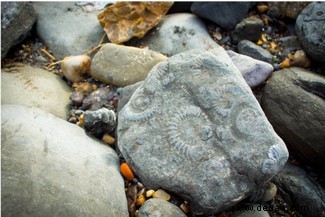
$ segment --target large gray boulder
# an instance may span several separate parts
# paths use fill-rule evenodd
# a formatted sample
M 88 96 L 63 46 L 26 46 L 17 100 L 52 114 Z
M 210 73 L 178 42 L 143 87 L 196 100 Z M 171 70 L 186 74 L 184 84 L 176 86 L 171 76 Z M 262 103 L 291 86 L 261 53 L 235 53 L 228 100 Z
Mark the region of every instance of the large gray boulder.
M 4 66 L 1 71 L 1 104 L 18 104 L 27 105 L 40 108 L 63 119 L 67 119 L 69 110 L 68 108 L 70 102 L 69 98 L 71 91 L 67 84 L 58 76 L 52 73 L 39 68 L 36 68 L 19 63 Z
M 124 189 L 124 182 L 119 172 L 119 164 L 118 157 L 114 150 L 87 136 L 83 129 L 58 118 L 40 109 L 19 105 L 3 105 L 1 109 L 1 188 L 1 216 L 32 216 L 36 217 L 51 216 L 60 217 L 99 216 L 128 217 L 127 204 Z
M 192 49 L 202 49 L 207 50 L 220 47 L 210 36 L 207 30 L 206 25 L 201 18 L 193 14 L 187 13 L 177 13 L 175 14 L 166 15 L 161 21 L 153 30 L 146 34 L 144 38 L 140 39 L 136 39 L 132 40 L 129 44 L 134 46 L 138 46 L 147 47 L 152 50 L 157 51 L 168 56 L 172 56 L 179 53 Z
M 86 12 L 74 2 L 33 2 L 33 6 L 37 14 L 38 18 L 36 30 L 38 35 L 48 46 L 50 50 L 57 59 L 62 59 L 66 56 L 73 55 L 80 55 L 93 48 L 100 42 L 101 38 L 104 34 L 104 31 L 99 24 L 97 16 L 100 12 Z
M 37 18 L 36 14 L 33 8 L 30 3 L 26 2 L 1 2 L 1 61 L 5 58 L 10 48 L 18 44 L 23 41 L 32 28 Z
M 162 188 L 178 194 L 191 203 L 192 210 L 196 213 L 209 214 L 228 208 L 254 193 L 254 198 L 258 198 L 258 190 L 279 171 L 287 160 L 288 154 L 285 144 L 276 134 L 266 118 L 262 110 L 242 76 L 225 51 L 220 48 L 209 51 L 193 50 L 182 53 L 156 65 L 120 112 L 118 122 L 118 147 L 129 165 L 147 188 L 155 189 Z
M 297 18 L 295 27 L 297 35 L 300 41 L 302 46 L 309 56 L 314 59 L 320 62 L 325 63 L 325 39 L 324 41 L 325 35 L 325 2 L 313 2 L 308 5 L 300 14 Z
M 325 100 L 325 77 L 315 74 L 307 70 L 300 68 L 292 67 L 274 72 L 272 76 L 268 81 L 264 89 L 262 99 L 262 106 L 266 115 L 276 131 L 285 141 L 294 156 L 313 164 L 318 168 L 322 169 L 325 157 L 325 147 L 324 143 L 325 139 Z

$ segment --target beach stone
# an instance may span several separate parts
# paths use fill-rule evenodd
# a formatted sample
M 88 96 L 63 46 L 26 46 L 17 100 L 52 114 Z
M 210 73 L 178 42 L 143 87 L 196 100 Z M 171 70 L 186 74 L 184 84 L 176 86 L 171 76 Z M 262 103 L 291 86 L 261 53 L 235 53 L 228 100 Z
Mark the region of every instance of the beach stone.
M 149 32 L 143 39 L 139 40 L 131 40 L 129 44 L 133 46 L 142 47 L 147 47 L 152 50 L 159 52 L 168 56 L 172 56 L 185 51 L 192 49 L 202 49 L 207 50 L 220 47 L 210 36 L 207 30 L 206 24 L 197 16 L 193 14 L 187 13 L 177 13 L 175 14 L 166 15 L 158 25 Z
M 231 33 L 232 42 L 236 44 L 240 41 L 245 39 L 250 41 L 255 42 L 260 38 L 262 33 L 263 23 L 261 19 L 254 17 L 250 17 L 243 20 L 239 23 L 237 24 L 235 28 Z
M 325 80 L 324 76 L 318 75 L 304 69 L 295 67 L 289 68 L 274 72 L 272 76 L 268 81 L 263 91 L 262 102 L 263 109 L 268 119 L 280 137 L 284 139 L 288 148 L 294 156 L 322 170 L 322 167 L 325 156 L 325 146 L 323 145 L 325 140 L 325 128 L 323 127 L 325 122 L 325 100 Z
M 135 91 L 143 82 L 143 81 L 139 82 L 138 82 L 132 85 L 127 86 L 122 88 L 118 88 L 117 91 L 118 95 L 119 93 L 120 98 L 119 100 L 117 112 L 119 113 L 121 110 L 127 103 L 131 97 L 132 95 Z
M 281 2 L 271 1 L 273 2 L 268 2 L 268 5 L 271 7 L 276 7 L 280 14 L 280 16 L 287 17 L 292 19 L 296 19 L 301 12 L 310 2 L 288 2 L 290 1 L 285 2 Z
M 311 58 L 315 60 L 320 62 L 325 63 L 325 39 L 324 41 L 325 35 L 325 2 L 313 2 L 308 5 L 300 14 L 297 19 L 295 29 L 300 42 L 303 48 Z
M 94 57 L 92 62 L 91 69 L 91 73 L 92 77 L 102 82 L 112 84 L 118 86 L 125 86 L 130 85 L 145 79 L 148 73 L 157 63 L 167 59 L 167 57 L 157 52 L 151 50 L 132 47 L 107 43 L 102 47 Z
M 186 217 L 186 216 L 182 211 L 181 209 L 171 203 L 159 198 L 154 198 L 147 200 L 140 208 L 138 213 L 138 217 Z
M 243 19 L 244 19 L 248 11 L 252 4 L 248 2 L 194 2 L 191 7 L 191 12 L 201 17 L 212 21 L 224 29 L 228 30 L 232 30 L 236 25 L 238 23 Z
M 86 110 L 94 111 L 99 109 L 103 107 L 110 108 L 109 101 L 113 99 L 113 94 L 110 89 L 109 87 L 102 87 L 92 92 L 83 100 L 82 105 L 80 108 L 80 109 L 85 111 Z
M 301 216 L 312 217 L 316 216 L 325 217 L 325 192 L 324 187 L 317 183 L 315 179 L 311 178 L 303 169 L 292 164 L 288 162 L 284 167 L 272 180 L 278 187 L 278 191 L 283 198 L 295 211 L 298 215 L 296 216 Z
M 11 47 L 17 45 L 24 40 L 32 28 L 37 19 L 36 14 L 33 8 L 30 3 L 26 2 L 1 2 L 1 60 L 3 60 L 6 56 Z
M 127 205 L 124 189 L 124 181 L 119 172 L 119 158 L 113 149 L 87 136 L 83 129 L 40 109 L 19 105 L 2 105 L 1 126 L 1 186 L 1 212 L 2 216 L 33 216 L 37 217 L 48 216 L 74 217 L 81 216 L 110 216 L 114 217 L 128 216 Z
M 271 75 L 273 71 L 273 67 L 271 64 L 261 61 L 257 60 L 245 55 L 238 54 L 234 51 L 228 50 L 227 52 L 233 62 L 238 69 L 240 71 L 246 82 L 251 88 L 253 88 L 261 84 L 268 79 Z
M 84 11 L 81 7 L 77 6 L 75 2 L 63 2 L 59 3 L 55 2 L 32 2 L 33 6 L 37 14 L 37 24 L 36 28 L 37 34 L 45 43 L 54 56 L 58 59 L 62 59 L 67 56 L 74 55 L 79 55 L 83 54 L 97 46 L 105 32 L 100 25 L 96 16 L 100 13 L 99 11 L 89 12 Z
M 272 55 L 268 50 L 264 49 L 261 47 L 250 41 L 246 40 L 243 40 L 238 43 L 238 47 L 237 48 L 239 53 L 245 55 L 249 56 L 255 59 L 270 63 L 272 63 Z
M 118 137 L 118 147 L 130 167 L 148 189 L 162 189 L 177 194 L 190 203 L 194 214 L 210 214 L 234 205 L 243 199 L 255 193 L 282 168 L 288 157 L 288 152 L 282 140 L 277 136 L 245 81 L 223 48 L 219 48 L 208 51 L 200 50 L 191 50 L 174 56 L 165 61 L 158 64 L 153 68 L 141 86 L 136 89 L 128 103 L 122 109 L 119 114 L 117 133 Z
M 36 68 L 19 63 L 9 64 L 5 66 L 1 70 L 1 104 L 18 104 L 27 105 L 40 108 L 61 118 L 66 120 L 68 116 L 71 90 L 65 82 L 58 76 L 52 73 L 39 68 Z

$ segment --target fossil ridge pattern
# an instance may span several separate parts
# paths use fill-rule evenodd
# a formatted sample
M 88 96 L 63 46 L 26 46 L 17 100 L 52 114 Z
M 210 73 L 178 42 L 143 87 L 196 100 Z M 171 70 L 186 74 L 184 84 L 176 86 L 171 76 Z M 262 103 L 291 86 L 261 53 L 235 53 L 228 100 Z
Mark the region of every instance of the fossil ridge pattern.
M 119 113 L 118 128 L 118 146 L 129 165 L 147 187 L 155 189 L 162 188 L 178 194 L 191 203 L 192 208 L 195 213 L 210 214 L 234 205 L 246 197 L 253 195 L 258 196 L 260 188 L 282 168 L 289 156 L 285 145 L 281 139 L 277 136 L 245 81 L 226 53 L 221 47 L 209 51 L 193 50 L 176 55 L 163 62 L 159 63 L 152 69 L 143 83 L 134 93 L 129 101 Z

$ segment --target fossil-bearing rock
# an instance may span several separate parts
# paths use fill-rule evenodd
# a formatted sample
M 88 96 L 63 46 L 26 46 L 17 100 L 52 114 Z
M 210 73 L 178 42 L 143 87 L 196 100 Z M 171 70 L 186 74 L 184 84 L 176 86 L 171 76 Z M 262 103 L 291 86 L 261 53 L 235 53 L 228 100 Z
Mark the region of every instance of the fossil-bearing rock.
M 218 48 L 208 51 L 192 50 L 176 55 L 165 61 L 157 64 L 150 72 L 140 87 L 135 91 L 130 100 L 123 108 L 119 114 L 118 127 L 118 147 L 132 169 L 147 187 L 154 189 L 162 188 L 170 192 L 176 193 L 191 203 L 192 210 L 196 213 L 208 214 L 220 211 L 234 205 L 243 199 L 253 194 L 258 197 L 258 189 L 273 177 L 284 165 L 288 157 L 288 153 L 284 142 L 277 136 L 247 84 L 222 48 Z

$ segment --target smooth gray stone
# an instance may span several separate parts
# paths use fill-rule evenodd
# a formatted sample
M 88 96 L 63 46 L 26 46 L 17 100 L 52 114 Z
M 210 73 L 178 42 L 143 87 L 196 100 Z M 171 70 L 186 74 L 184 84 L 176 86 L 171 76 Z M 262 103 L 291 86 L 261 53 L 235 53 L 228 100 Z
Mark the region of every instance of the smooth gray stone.
M 143 204 L 139 210 L 138 217 L 186 217 L 185 213 L 179 208 L 171 203 L 162 199 L 157 198 L 153 198 L 148 200 Z
M 1 113 L 1 204 L 1 216 L 25 216 L 42 217 L 46 216 L 61 217 L 99 216 L 128 217 L 127 204 L 124 187 L 124 181 L 119 171 L 119 158 L 113 149 L 87 136 L 83 129 L 44 111 L 36 108 L 19 105 L 3 105 Z
M 296 23 L 295 29 L 302 46 L 309 56 L 315 60 L 320 62 L 325 63 L 325 39 L 324 41 L 325 35 L 325 2 L 313 2 L 308 5 L 300 14 L 297 18 Z
M 313 164 L 317 169 L 323 170 L 323 165 L 325 157 L 325 127 L 325 80 L 324 76 L 319 75 L 302 68 L 293 67 L 274 72 L 264 88 L 261 105 L 268 119 L 273 126 L 276 132 L 285 140 L 288 147 L 294 156 L 310 164 Z
M 251 194 L 255 193 L 279 171 L 287 160 L 288 154 L 286 147 L 282 140 L 277 136 L 252 93 L 250 88 L 223 48 L 219 48 L 208 51 L 200 50 L 191 50 L 172 57 L 167 60 L 156 65 L 151 71 L 143 83 L 133 94 L 130 100 L 119 113 L 118 126 L 118 147 L 129 165 L 141 180 L 147 188 L 156 189 L 161 188 L 179 195 L 189 202 L 193 211 L 197 214 L 201 213 L 209 214 L 223 210 L 234 205 Z
M 11 47 L 17 45 L 24 40 L 32 28 L 37 19 L 36 13 L 30 3 L 26 2 L 1 2 L 1 60 L 3 60 L 6 56 Z
M 243 20 L 239 23 L 237 24 L 235 28 L 231 33 L 232 42 L 236 44 L 240 41 L 245 39 L 250 41 L 255 42 L 260 38 L 262 33 L 263 23 L 261 19 L 253 17 L 250 17 Z
M 238 47 L 237 48 L 239 53 L 245 55 L 249 56 L 255 59 L 270 63 L 272 64 L 272 55 L 268 50 L 264 49 L 261 47 L 250 41 L 247 40 L 243 40 L 238 43 Z

